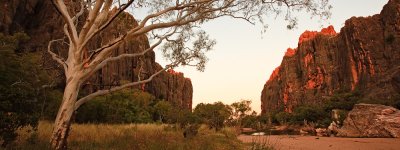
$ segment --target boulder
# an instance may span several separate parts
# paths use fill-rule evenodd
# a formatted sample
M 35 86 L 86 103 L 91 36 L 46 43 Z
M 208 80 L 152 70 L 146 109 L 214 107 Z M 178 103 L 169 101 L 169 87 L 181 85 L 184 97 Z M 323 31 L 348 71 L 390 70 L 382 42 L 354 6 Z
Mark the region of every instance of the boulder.
M 385 138 L 400 138 L 400 110 L 394 108 L 389 106 L 374 104 L 356 104 L 353 109 L 350 111 L 345 120 L 342 128 L 338 130 L 338 136 L 347 137 L 362 137 Z
M 328 125 L 327 134 L 330 136 L 335 136 L 338 132 L 338 126 L 336 122 L 334 121 L 331 123 L 330 123 L 329 127 Z
M 323 128 L 318 128 L 314 131 L 316 131 L 316 136 L 328 136 L 328 132 L 327 129 Z

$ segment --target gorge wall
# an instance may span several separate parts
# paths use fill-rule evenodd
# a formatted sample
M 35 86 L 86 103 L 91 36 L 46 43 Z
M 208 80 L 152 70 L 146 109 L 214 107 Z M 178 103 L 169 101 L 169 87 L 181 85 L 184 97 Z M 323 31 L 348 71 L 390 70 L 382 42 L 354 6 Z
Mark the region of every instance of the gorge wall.
M 261 94 L 262 110 L 263 114 L 274 111 L 281 111 L 292 112 L 296 106 L 303 104 L 318 104 L 327 99 L 335 93 L 358 91 L 362 93 L 363 97 L 376 100 L 382 100 L 391 99 L 398 90 L 398 78 L 395 74 L 400 68 L 400 0 L 390 0 L 384 7 L 380 14 L 368 17 L 353 17 L 347 20 L 344 27 L 337 34 L 332 25 L 318 32 L 312 31 L 306 31 L 300 36 L 297 48 L 287 50 L 280 66 L 275 69 L 269 79 L 264 86 Z
M 44 64 L 48 66 L 57 67 L 46 52 L 48 42 L 53 39 L 65 38 L 62 31 L 63 21 L 50 1 L 34 0 L 8 0 L 0 2 L 0 32 L 4 34 L 11 34 L 22 31 L 28 34 L 32 38 L 28 42 L 23 44 L 24 51 L 43 51 Z M 128 58 L 118 61 L 110 63 L 105 67 L 94 75 L 88 82 L 84 84 L 84 92 L 89 93 L 99 89 L 105 89 L 122 84 L 128 81 L 138 81 L 138 79 L 145 79 L 162 68 L 155 60 L 155 54 L 152 50 L 141 57 L 133 58 Z M 149 83 L 135 87 L 135 88 L 149 92 L 159 99 L 164 99 L 181 108 L 188 109 L 192 109 L 192 98 L 193 90 L 191 80 L 184 77 L 183 73 L 176 72 L 172 70 L 163 72 Z M 92 50 L 99 46 L 108 42 L 133 26 L 138 25 L 135 19 L 128 13 L 123 13 L 103 32 L 96 36 L 87 46 L 88 51 Z M 144 50 L 150 47 L 147 37 L 144 35 L 138 38 L 127 40 L 124 44 L 114 51 L 113 56 L 123 53 L 136 53 Z M 65 46 L 55 46 L 54 51 L 60 55 L 66 55 Z M 79 1 L 70 0 L 66 3 L 79 3 Z M 79 8 L 73 8 L 69 11 L 79 10 Z M 81 24 L 84 20 L 80 20 Z M 59 76 L 62 78 L 65 76 Z

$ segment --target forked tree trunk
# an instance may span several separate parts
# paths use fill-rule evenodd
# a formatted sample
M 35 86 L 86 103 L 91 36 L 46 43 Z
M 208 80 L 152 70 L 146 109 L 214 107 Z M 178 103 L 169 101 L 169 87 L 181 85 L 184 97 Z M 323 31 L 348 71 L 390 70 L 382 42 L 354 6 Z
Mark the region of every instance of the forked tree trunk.
M 72 77 L 67 84 L 64 91 L 63 101 L 62 102 L 58 113 L 54 124 L 51 140 L 51 145 L 53 149 L 62 150 L 67 149 L 67 139 L 69 134 L 71 123 L 71 119 L 74 113 L 74 106 L 77 99 L 77 97 L 79 90 L 79 85 L 78 80 L 74 80 L 73 77 Z

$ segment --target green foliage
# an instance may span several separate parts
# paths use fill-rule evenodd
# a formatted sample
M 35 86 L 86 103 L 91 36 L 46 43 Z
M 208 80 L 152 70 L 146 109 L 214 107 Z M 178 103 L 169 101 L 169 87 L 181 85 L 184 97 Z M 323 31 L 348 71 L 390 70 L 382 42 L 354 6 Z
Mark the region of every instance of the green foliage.
M 37 54 L 31 53 L 26 54 L 22 53 L 17 53 L 19 46 L 29 38 L 25 33 L 16 33 L 12 36 L 8 36 L 0 33 L 0 111 L 0 141 L 2 142 L 2 146 L 5 146 L 14 140 L 17 136 L 16 130 L 26 126 L 37 127 L 39 115 L 38 107 L 40 96 L 40 86 L 43 82 L 41 74 L 39 75 L 37 66 L 39 58 Z
M 354 105 L 358 103 L 362 103 L 379 104 L 392 106 L 398 108 L 400 107 L 400 95 L 396 94 L 391 96 L 387 99 L 383 100 L 379 100 L 364 98 L 362 94 L 358 91 L 354 91 L 352 92 L 344 92 L 336 93 L 331 97 L 318 105 L 307 105 L 305 104 L 297 106 L 292 113 L 284 112 L 285 111 L 277 112 L 271 112 L 267 115 L 266 113 L 267 121 L 271 121 L 271 123 L 287 124 L 303 124 L 304 120 L 315 123 L 319 127 L 327 127 L 332 121 L 332 110 L 337 109 L 339 117 L 337 121 L 342 123 L 346 117 L 348 112 L 352 110 Z
M 322 108 L 317 106 L 305 105 L 296 107 L 292 115 L 291 122 L 294 123 L 298 124 L 304 122 L 302 121 L 306 120 L 310 122 L 317 122 L 324 119 L 326 117 L 327 117 L 326 112 L 324 112 Z
M 342 123 L 346 116 L 348 111 L 350 111 L 356 103 L 360 103 L 362 101 L 361 94 L 357 91 L 349 93 L 339 93 L 335 94 L 329 99 L 325 101 L 320 105 L 301 105 L 296 107 L 292 113 L 283 112 L 271 113 L 274 119 L 281 124 L 287 124 L 285 123 L 294 124 L 302 124 L 305 120 L 309 122 L 314 122 L 318 126 L 327 127 L 332 122 L 331 115 L 333 109 L 337 109 L 341 111 L 339 111 L 339 117 L 340 115 L 339 121 Z
M 148 123 L 153 121 L 152 115 L 154 110 L 152 106 L 155 101 L 155 97 L 148 93 L 137 90 L 124 90 L 122 91 L 116 92 L 108 96 L 98 97 L 91 101 L 81 106 L 78 110 L 76 117 L 76 121 L 80 123 L 94 122 L 97 123 Z
M 251 106 L 250 108 L 251 101 L 249 100 L 240 100 L 242 101 L 232 103 L 230 106 L 232 110 L 232 115 L 231 119 L 232 125 L 237 125 L 242 126 L 242 119 L 246 116 L 247 116 L 250 111 L 251 111 Z
M 260 124 L 260 116 L 257 116 L 257 113 L 253 111 L 253 113 L 249 115 L 244 116 L 241 121 L 241 126 L 246 128 L 250 128 L 257 129 L 258 127 L 259 122 Z
M 76 122 L 81 123 L 146 123 L 159 122 L 173 124 L 179 124 L 181 128 L 185 128 L 188 125 L 194 124 L 198 122 L 198 117 L 192 114 L 193 113 L 189 110 L 174 107 L 170 102 L 162 100 L 158 100 L 152 95 L 146 92 L 135 89 L 133 90 L 127 89 L 117 92 L 113 93 L 110 95 L 98 97 L 87 103 L 86 103 L 79 108 L 75 118 Z
M 61 103 L 63 95 L 63 93 L 61 90 L 57 89 L 48 89 L 50 90 L 44 89 L 44 95 L 42 99 L 43 101 L 41 105 L 41 119 L 50 120 L 55 120 L 58 110 L 59 107 Z
M 231 104 L 231 106 L 233 109 L 233 113 L 238 117 L 242 117 L 247 114 L 247 113 L 251 111 L 251 106 L 250 108 L 251 101 L 249 100 L 241 100 L 240 102 L 236 102 Z
M 289 122 L 291 119 L 292 115 L 290 113 L 282 111 L 282 112 L 277 113 L 275 114 L 275 118 L 279 123 L 279 124 L 283 125 L 289 123 Z
M 226 122 L 232 114 L 231 109 L 228 105 L 226 105 L 221 102 L 215 102 L 217 103 L 210 104 L 206 104 L 202 103 L 198 104 L 194 110 L 194 114 L 199 117 L 201 118 L 201 122 L 207 124 L 210 128 L 214 128 L 217 132 L 218 131 L 224 127 Z
M 386 98 L 382 99 L 365 98 L 359 100 L 357 103 L 363 103 L 374 104 L 378 104 L 390 106 L 397 107 L 398 109 L 398 103 L 400 103 L 400 96 L 399 94 L 395 94 L 393 95 L 387 96 Z
M 19 32 L 11 36 L 7 35 L 5 35 L 2 33 L 0 33 L 0 49 L 2 52 L 7 51 L 13 53 L 18 50 L 21 45 L 21 43 L 28 41 L 30 38 L 27 34 Z
M 165 101 L 160 101 L 158 102 L 154 105 L 155 115 L 158 121 L 163 122 L 167 122 L 168 120 L 168 115 L 171 115 L 173 110 L 173 107 L 169 102 Z
M 328 101 L 324 102 L 323 107 L 325 111 L 330 111 L 334 109 L 348 110 L 349 111 L 352 109 L 355 104 L 359 102 L 361 98 L 361 94 L 360 93 L 356 91 L 357 92 L 346 93 L 342 93 L 333 95 Z

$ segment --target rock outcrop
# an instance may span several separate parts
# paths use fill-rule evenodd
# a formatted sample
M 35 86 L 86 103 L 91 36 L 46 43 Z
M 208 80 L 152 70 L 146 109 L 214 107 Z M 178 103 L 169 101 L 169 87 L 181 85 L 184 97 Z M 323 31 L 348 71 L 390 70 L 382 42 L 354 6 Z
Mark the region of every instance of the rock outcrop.
M 21 31 L 25 32 L 32 38 L 29 42 L 24 44 L 24 49 L 28 51 L 43 51 L 47 50 L 47 45 L 50 40 L 62 38 L 64 35 L 61 29 L 64 23 L 52 4 L 51 1 L 29 0 L 10 0 L 0 3 L 0 32 L 6 34 L 10 34 Z M 145 79 L 162 68 L 155 60 L 155 53 L 152 51 L 141 57 L 135 58 L 129 58 L 110 63 L 101 70 L 96 73 L 84 86 L 84 92 L 90 93 L 98 89 L 105 89 L 122 84 L 122 82 L 131 81 L 138 81 L 139 79 Z M 156 96 L 156 98 L 167 100 L 183 109 L 192 109 L 192 95 L 193 91 L 190 79 L 184 77 L 183 73 L 169 72 L 164 72 L 155 78 L 150 83 L 136 87 L 135 88 L 146 91 Z M 94 49 L 114 38 L 130 27 L 138 25 L 136 21 L 129 13 L 123 13 L 108 28 L 93 39 L 87 46 L 88 50 Z M 134 39 L 130 39 L 112 53 L 114 56 L 122 53 L 136 53 L 144 50 L 150 47 L 147 37 L 144 35 Z M 52 60 L 45 52 L 44 58 L 47 60 Z M 65 51 L 55 51 L 61 55 L 65 54 Z M 65 1 L 72 4 L 75 1 Z M 55 63 L 47 61 L 50 65 Z
M 346 21 L 344 26 L 338 34 L 331 26 L 323 29 L 319 32 L 311 31 L 307 31 L 302 34 L 299 39 L 298 47 L 294 49 L 289 48 L 285 54 L 280 66 L 275 69 L 269 79 L 266 83 L 261 94 L 262 110 L 263 114 L 274 111 L 283 111 L 292 112 L 295 107 L 301 104 L 316 104 L 320 103 L 336 92 L 351 92 L 356 90 L 362 92 L 366 98 L 382 100 L 391 99 L 396 92 L 392 83 L 392 78 L 396 69 L 400 64 L 400 0 L 390 0 L 384 7 L 380 14 L 368 17 L 353 17 Z
M 392 137 L 396 138 L 400 138 L 400 110 L 396 109 L 392 107 L 388 106 L 373 104 L 356 104 L 351 112 L 350 111 L 345 120 L 343 126 L 339 131 L 337 135 L 345 137 L 365 137 L 384 138 L 388 138 Z

